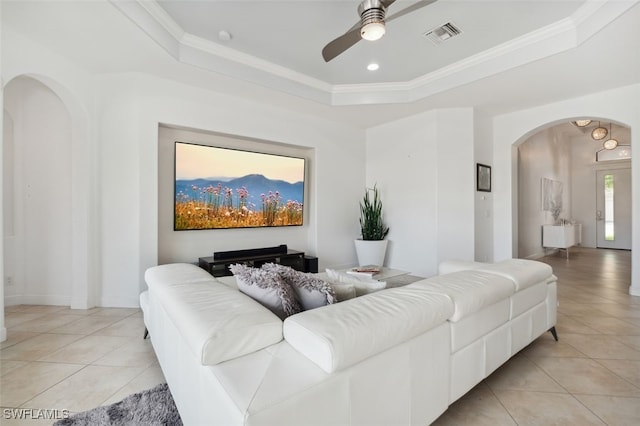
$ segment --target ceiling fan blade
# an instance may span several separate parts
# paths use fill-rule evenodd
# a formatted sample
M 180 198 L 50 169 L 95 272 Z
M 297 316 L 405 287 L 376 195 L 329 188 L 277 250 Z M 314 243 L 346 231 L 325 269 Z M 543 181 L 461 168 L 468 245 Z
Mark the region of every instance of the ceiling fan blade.
M 323 48 L 322 53 L 325 63 L 330 61 L 357 43 L 361 39 L 359 23 L 344 34 L 335 39 L 329 43 Z
M 388 7 L 396 1 L 397 0 L 382 0 L 381 3 L 382 3 L 384 7 L 388 9 Z
M 386 18 L 386 22 L 389 22 L 395 19 L 422 8 L 436 2 L 438 0 L 421 0 L 414 4 L 405 8 Z

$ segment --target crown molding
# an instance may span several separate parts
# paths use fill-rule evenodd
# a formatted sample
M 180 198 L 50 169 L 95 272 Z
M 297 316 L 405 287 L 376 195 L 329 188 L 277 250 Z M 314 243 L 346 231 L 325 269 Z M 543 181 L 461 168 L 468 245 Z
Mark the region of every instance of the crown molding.
M 268 61 L 235 50 L 185 32 L 155 0 L 137 0 L 129 2 L 110 0 L 112 4 L 130 19 L 179 62 L 191 65 L 328 105 L 352 105 L 413 102 L 443 91 L 487 77 L 579 46 L 640 1 L 600 0 L 588 0 L 568 17 L 442 68 L 405 82 L 366 84 L 334 85 Z

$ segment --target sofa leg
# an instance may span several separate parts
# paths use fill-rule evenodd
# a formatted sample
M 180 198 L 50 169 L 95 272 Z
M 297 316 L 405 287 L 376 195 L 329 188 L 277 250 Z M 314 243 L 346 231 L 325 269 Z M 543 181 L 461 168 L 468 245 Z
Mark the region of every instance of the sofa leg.
M 149 333 L 147 328 L 145 326 L 144 337 L 143 335 L 143 340 L 146 340 L 147 336 L 148 338 Z M 557 338 L 556 339 L 557 341 Z
M 557 332 L 555 328 L 555 326 L 553 326 L 547 331 L 551 332 L 552 336 L 554 337 L 555 341 L 558 341 L 558 337 Z

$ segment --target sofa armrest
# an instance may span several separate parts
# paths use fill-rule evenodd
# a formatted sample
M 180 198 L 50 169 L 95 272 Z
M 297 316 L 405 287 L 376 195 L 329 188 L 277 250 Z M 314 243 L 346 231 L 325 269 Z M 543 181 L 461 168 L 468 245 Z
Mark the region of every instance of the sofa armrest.
M 160 303 L 190 348 L 203 365 L 214 365 L 224 361 L 245 355 L 282 341 L 282 321 L 266 308 L 249 297 L 217 281 L 205 271 L 195 265 L 185 264 L 174 264 L 153 267 L 146 271 L 145 278 L 149 287 L 149 309 L 153 310 L 153 303 Z

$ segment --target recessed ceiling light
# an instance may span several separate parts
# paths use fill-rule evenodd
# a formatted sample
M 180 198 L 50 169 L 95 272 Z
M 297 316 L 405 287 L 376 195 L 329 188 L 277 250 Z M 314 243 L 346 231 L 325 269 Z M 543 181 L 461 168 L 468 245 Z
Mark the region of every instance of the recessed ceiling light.
M 225 30 L 221 30 L 220 32 L 219 30 L 218 36 L 219 40 L 225 42 L 229 41 L 232 39 L 232 35 L 229 32 Z
M 371 71 L 375 71 L 379 69 L 379 64 L 375 63 L 370 63 L 367 67 L 368 70 Z

